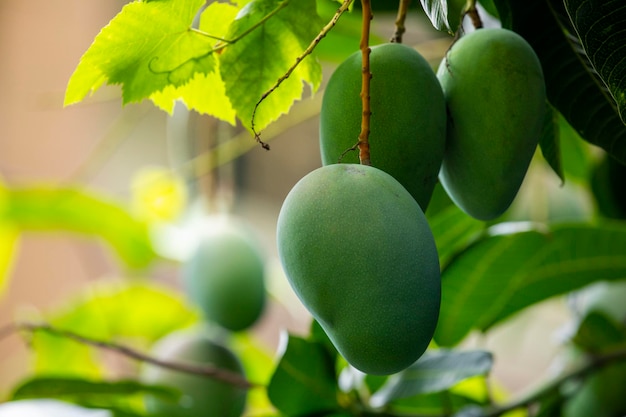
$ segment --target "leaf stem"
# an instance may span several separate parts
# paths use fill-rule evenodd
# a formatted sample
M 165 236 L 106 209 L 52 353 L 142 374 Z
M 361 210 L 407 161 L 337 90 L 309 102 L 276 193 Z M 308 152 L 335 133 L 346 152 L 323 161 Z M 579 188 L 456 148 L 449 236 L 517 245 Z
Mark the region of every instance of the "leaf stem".
M 257 110 L 260 104 L 282 84 L 293 72 L 297 67 L 307 56 L 311 54 L 316 47 L 321 41 L 336 24 L 343 13 L 347 11 L 353 0 L 344 0 L 342 4 L 328 23 L 323 28 L 303 52 L 302 54 L 297 57 L 293 65 L 286 71 L 284 75 L 279 78 L 273 86 L 264 93 L 262 95 L 255 105 L 252 113 L 251 122 L 251 129 L 257 142 L 261 144 L 263 148 L 269 150 L 269 145 L 260 139 L 260 132 L 255 131 L 255 123 L 254 123 Z
M 478 11 L 476 4 L 477 0 L 467 0 L 463 15 L 468 15 L 470 18 L 475 29 L 479 29 L 483 27 L 483 24 Z
M 138 361 L 149 363 L 153 365 L 181 372 L 213 378 L 241 388 L 248 389 L 259 387 L 260 385 L 249 381 L 240 375 L 227 370 L 211 366 L 197 365 L 191 365 L 186 363 L 165 361 L 157 358 L 152 357 L 126 346 L 110 342 L 95 339 L 83 336 L 67 330 L 59 329 L 45 323 L 40 324 L 30 323 L 14 323 L 0 329 L 0 338 L 5 337 L 6 333 L 18 331 L 26 331 L 33 333 L 40 331 L 56 336 L 72 340 L 87 345 L 115 352 Z
M 371 165 L 369 140 L 371 112 L 370 103 L 370 83 L 372 76 L 370 69 L 370 56 L 371 50 L 369 46 L 369 41 L 371 21 L 373 17 L 370 0 L 361 0 L 362 10 L 362 26 L 360 46 L 362 57 L 362 84 L 361 91 L 362 111 L 361 130 L 358 138 L 359 160 L 362 165 Z
M 411 0 L 400 0 L 398 8 L 398 11 L 395 23 L 395 31 L 393 35 L 390 40 L 390 42 L 395 43 L 402 43 L 403 34 L 406 32 L 406 28 L 405 23 L 408 10 Z

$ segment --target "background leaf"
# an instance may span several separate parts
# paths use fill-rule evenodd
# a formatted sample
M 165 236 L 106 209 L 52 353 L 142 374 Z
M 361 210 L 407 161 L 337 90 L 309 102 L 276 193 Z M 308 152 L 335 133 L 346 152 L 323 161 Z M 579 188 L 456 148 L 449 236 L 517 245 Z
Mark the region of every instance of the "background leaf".
M 626 62 L 623 58 L 626 47 L 626 3 L 617 1 L 595 0 L 563 0 L 571 21 L 585 50 L 595 69 L 604 82 L 616 103 L 622 121 L 626 124 Z
M 371 404 L 375 407 L 381 407 L 396 399 L 406 398 L 422 394 L 427 394 L 445 391 L 465 379 L 479 375 L 486 375 L 491 369 L 493 362 L 492 354 L 485 351 L 453 351 L 445 349 L 427 351 L 418 361 L 405 370 L 389 378 L 387 382 L 371 398 Z
M 445 208 L 429 218 L 429 224 L 433 233 L 439 256 L 440 262 L 442 270 L 446 266 L 453 256 L 464 249 L 485 230 L 485 223 L 475 219 L 465 213 L 457 206 L 453 204 Z
M 338 388 L 335 373 L 334 361 L 324 346 L 320 343 L 306 340 L 289 334 L 286 349 L 281 358 L 267 388 L 268 395 L 275 407 L 288 416 L 298 416 L 340 409 L 337 400 L 337 394 Z
M 151 244 L 146 224 L 130 215 L 127 209 L 105 197 L 76 188 L 60 188 L 44 186 L 23 188 L 6 188 L 4 205 L 0 210 L 0 219 L 14 225 L 22 231 L 51 231 L 74 232 L 99 237 L 109 244 L 128 266 L 139 268 L 147 266 L 156 256 Z
M 228 39 L 235 39 L 249 30 L 254 28 L 247 36 L 228 46 L 220 57 L 220 71 L 226 87 L 226 93 L 244 126 L 250 129 L 254 106 L 261 98 L 292 65 L 324 26 L 317 14 L 315 0 L 254 0 L 244 8 L 233 23 L 227 36 Z M 292 74 L 273 93 L 268 96 L 258 108 L 255 118 L 255 129 L 260 130 L 289 110 L 294 101 L 301 98 L 304 90 L 303 82 L 308 83 L 314 92 L 321 84 L 321 67 L 313 56 L 309 56 L 303 60 Z M 255 28 L 266 17 L 272 13 L 276 14 Z
M 171 289 L 152 284 L 135 281 L 111 282 L 104 281 L 90 287 L 58 310 L 44 315 L 44 319 L 55 328 L 69 330 L 82 336 L 107 341 L 119 339 L 131 339 L 136 343 L 143 341 L 147 345 L 176 329 L 194 324 L 199 320 L 200 314 L 189 307 L 182 295 L 174 293 Z M 36 372 L 40 374 L 56 374 L 98 377 L 106 373 L 105 364 L 97 349 L 68 339 L 37 331 L 32 338 Z
M 626 127 L 620 118 L 613 99 L 608 96 L 599 78 L 590 71 L 588 60 L 575 40 L 575 36 L 569 36 L 563 24 L 568 24 L 569 20 L 565 11 L 562 0 L 531 0 L 523 2 L 503 0 L 495 0 L 503 26 L 512 29 L 524 37 L 535 50 L 543 66 L 548 98 L 551 103 L 565 118 L 584 140 L 602 148 L 626 164 Z
M 549 229 L 538 228 L 506 234 L 493 235 L 478 242 L 456 257 L 442 273 L 442 306 L 435 339 L 440 345 L 447 346 L 459 343 L 471 329 L 485 330 L 529 306 L 557 295 L 561 295 L 600 280 L 613 280 L 626 278 L 626 254 L 623 250 L 626 245 L 626 225 L 622 223 L 609 223 L 600 225 L 577 224 L 569 225 L 556 225 Z
M 25 381 L 15 388 L 11 396 L 11 400 L 18 400 L 30 398 L 55 398 L 62 399 L 66 397 L 74 398 L 73 402 L 80 401 L 79 397 L 102 396 L 119 396 L 123 397 L 138 394 L 149 393 L 174 400 L 178 398 L 180 394 L 170 388 L 159 386 L 143 384 L 137 381 L 130 380 L 110 381 L 97 381 L 78 378 L 56 377 L 35 377 Z

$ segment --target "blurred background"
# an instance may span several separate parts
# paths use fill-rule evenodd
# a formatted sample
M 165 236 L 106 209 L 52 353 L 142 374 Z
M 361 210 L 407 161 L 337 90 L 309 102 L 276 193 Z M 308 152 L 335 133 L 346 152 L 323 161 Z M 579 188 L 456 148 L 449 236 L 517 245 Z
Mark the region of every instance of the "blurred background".
M 320 166 L 317 115 L 323 91 L 296 104 L 291 112 L 264 133 L 263 139 L 270 141 L 271 151 L 265 151 L 242 129 L 187 111 L 181 104 L 171 116 L 147 102 L 122 106 L 118 87 L 105 87 L 92 97 L 72 107 L 63 108 L 64 89 L 74 69 L 100 29 L 119 12 L 125 2 L 118 0 L 91 2 L 75 0 L 1 0 L 0 13 L 0 177 L 7 187 L 45 185 L 86 187 L 125 205 L 131 205 L 140 174 L 149 168 L 170 170 L 185 183 L 188 206 L 178 221 L 225 209 L 245 219 L 258 231 L 268 258 L 269 288 L 274 300 L 253 331 L 272 352 L 282 329 L 305 333 L 310 319 L 289 288 L 276 261 L 274 230 L 280 204 L 292 186 L 305 174 Z M 69 298 L 95 281 L 125 279 L 127 272 L 109 249 L 98 241 L 70 234 L 29 232 L 22 235 L 10 269 L 10 278 L 0 301 L 0 326 L 38 311 L 56 308 Z M 473 336 L 466 345 L 483 347 L 496 353 L 494 377 L 505 389 L 516 392 L 542 377 L 551 363 L 569 312 L 560 298 L 523 313 L 493 331 L 488 338 Z M 533 166 L 521 193 L 533 207 L 517 207 L 520 219 L 532 212 L 536 216 L 547 216 L 547 196 L 569 195 L 569 216 L 584 217 L 593 209 L 585 191 L 565 189 L 540 159 Z M 403 42 L 414 46 L 436 67 L 451 39 L 446 33 L 436 32 L 414 3 Z M 5 392 L 29 371 L 30 363 L 27 344 L 16 335 L 0 338 L 0 393 Z M 162 261 L 145 272 L 148 279 L 178 288 L 178 263 Z M 379 12 L 373 22 L 374 35 L 385 41 L 393 32 L 394 12 Z M 185 256 L 184 234 L 162 234 L 160 242 L 164 250 L 174 250 L 176 256 Z M 207 152 L 234 138 L 239 138 L 234 149 L 229 148 L 208 158 Z M 338 61 L 324 61 L 326 79 Z M 322 44 L 330 58 L 333 45 Z M 250 149 L 242 157 L 232 159 L 244 149 Z M 218 160 L 215 170 L 208 162 Z

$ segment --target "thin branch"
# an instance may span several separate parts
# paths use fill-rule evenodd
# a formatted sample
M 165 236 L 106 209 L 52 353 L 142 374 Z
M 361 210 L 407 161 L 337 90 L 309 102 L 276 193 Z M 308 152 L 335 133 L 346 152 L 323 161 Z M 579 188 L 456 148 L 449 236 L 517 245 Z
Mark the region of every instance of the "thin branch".
M 269 150 L 269 145 L 260 139 L 260 132 L 256 131 L 254 122 L 257 110 L 261 103 L 281 85 L 293 72 L 297 67 L 307 56 L 311 54 L 316 47 L 321 41 L 336 24 L 343 13 L 347 11 L 353 0 L 344 0 L 342 4 L 331 19 L 322 29 L 300 56 L 297 57 L 295 63 L 288 69 L 284 75 L 279 78 L 273 86 L 262 95 L 255 105 L 252 113 L 251 122 L 251 128 L 256 140 L 264 149 Z
M 360 46 L 362 57 L 362 84 L 361 91 L 362 111 L 361 130 L 359 136 L 359 160 L 362 165 L 371 165 L 369 140 L 371 112 L 370 101 L 370 83 L 372 76 L 370 69 L 370 55 L 369 40 L 371 21 L 373 17 L 370 0 L 361 0 L 362 8 L 362 26 Z
M 260 386 L 249 381 L 237 373 L 211 366 L 197 365 L 191 365 L 183 363 L 166 361 L 152 357 L 126 346 L 110 342 L 98 340 L 83 336 L 70 331 L 56 328 L 48 324 L 21 323 L 17 323 L 0 328 L 0 338 L 9 332 L 22 331 L 27 331 L 33 333 L 39 331 L 78 342 L 87 345 L 111 351 L 141 362 L 145 362 L 157 366 L 181 372 L 213 378 L 241 388 L 248 389 Z
M 486 410 L 482 417 L 497 417 L 516 409 L 525 408 L 540 401 L 545 397 L 556 390 L 568 381 L 586 377 L 585 376 L 616 362 L 626 361 L 626 347 L 620 347 L 620 348 L 601 355 L 591 357 L 589 361 L 568 373 L 561 375 L 540 388 L 524 396 L 509 403 Z
M 406 28 L 405 24 L 406 18 L 411 1 L 412 0 L 400 0 L 398 10 L 397 17 L 395 23 L 395 31 L 393 35 L 390 40 L 390 42 L 395 43 L 402 43 L 403 34 L 406 32 Z
M 483 24 L 478 11 L 476 4 L 476 0 L 467 0 L 463 16 L 468 15 L 470 18 L 475 29 L 479 29 L 483 27 Z

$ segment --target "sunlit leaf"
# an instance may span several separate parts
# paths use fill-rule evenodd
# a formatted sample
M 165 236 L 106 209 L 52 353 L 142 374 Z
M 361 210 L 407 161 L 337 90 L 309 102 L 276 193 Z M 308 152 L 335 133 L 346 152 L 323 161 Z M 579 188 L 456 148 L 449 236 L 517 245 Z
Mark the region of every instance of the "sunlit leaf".
M 66 91 L 65 104 L 69 105 L 82 100 L 89 94 L 95 91 L 105 83 L 122 85 L 122 95 L 124 103 L 139 101 L 171 84 L 177 87 L 186 84 L 197 73 L 208 74 L 215 69 L 215 59 L 212 53 L 215 40 L 189 29 L 204 0 L 165 0 L 163 1 L 144 1 L 128 3 L 97 36 L 92 44 L 82 57 L 70 79 Z
M 626 278 L 626 223 L 617 222 L 597 225 L 587 224 L 556 225 L 548 229 L 544 227 L 530 228 L 524 231 L 515 231 L 516 224 L 500 225 L 501 230 L 505 227 L 513 226 L 513 232 L 495 234 L 476 243 L 454 259 L 442 273 L 442 306 L 435 339 L 442 346 L 453 345 L 461 341 L 471 329 L 485 330 L 525 308 L 551 297 L 564 294 L 600 280 L 613 280 Z
M 439 350 L 428 351 L 415 363 L 405 370 L 391 377 L 384 386 L 371 397 L 372 406 L 380 407 L 397 399 L 438 392 L 446 390 L 463 380 L 478 375 L 486 375 L 491 369 L 493 361 L 492 355 L 485 351 L 457 351 L 443 349 Z
M 315 0 L 253 0 L 241 11 L 233 23 L 227 36 L 231 40 L 239 39 L 228 46 L 220 57 L 220 71 L 226 87 L 226 93 L 244 126 L 251 128 L 252 116 L 255 106 L 266 92 L 286 73 L 323 27 L 323 23 L 317 14 Z M 294 101 L 301 98 L 304 90 L 303 83 L 308 83 L 313 91 L 317 90 L 321 82 L 321 67 L 314 56 L 307 56 L 279 88 L 269 95 L 257 109 L 254 121 L 256 130 L 260 130 L 289 110 Z
M 0 299 L 1 299 L 9 281 L 13 262 L 18 245 L 19 229 L 11 223 L 3 221 L 0 221 Z
M 145 219 L 149 222 L 164 222 L 176 220 L 182 213 L 186 206 L 188 196 L 186 186 L 184 179 L 167 168 L 154 166 L 149 166 L 142 168 L 136 172 L 131 181 L 132 203 L 133 212 L 140 218 Z
M 225 92 L 225 86 L 218 68 L 219 64 L 216 60 L 214 70 L 208 74 L 198 72 L 184 84 L 179 86 L 171 85 L 166 86 L 163 90 L 153 93 L 150 97 L 154 104 L 172 115 L 175 101 L 182 101 L 188 109 L 192 109 L 201 114 L 206 114 L 216 117 L 233 125 L 235 124 L 236 114 Z M 234 19 L 239 9 L 232 4 L 220 2 L 213 2 L 202 12 L 200 21 L 199 30 L 218 38 L 224 38 L 230 24 Z M 220 41 L 214 38 L 212 46 L 216 47 Z
M 335 373 L 334 362 L 324 346 L 319 343 L 306 340 L 289 334 L 286 347 L 267 389 L 269 398 L 277 409 L 287 415 L 308 415 L 325 411 L 329 412 L 339 408 L 336 397 L 338 388 Z
M 595 69 L 604 82 L 614 100 L 622 120 L 626 125 L 626 62 L 623 58 L 626 53 L 626 2 L 599 0 L 565 0 L 564 3 L 573 24 L 584 48 Z
M 74 232 L 101 238 L 111 246 L 125 263 L 132 267 L 146 267 L 156 256 L 151 245 L 146 224 L 130 215 L 127 209 L 105 197 L 88 191 L 75 188 L 59 188 L 52 186 L 33 186 L 35 187 L 6 189 L 6 202 L 0 214 L 1 219 L 15 225 L 21 230 L 37 231 Z

